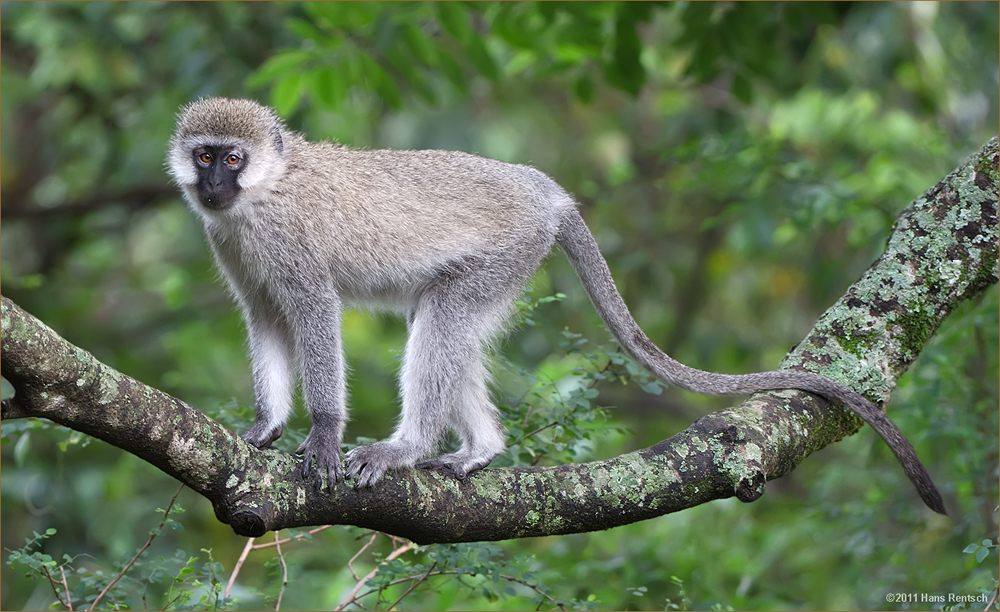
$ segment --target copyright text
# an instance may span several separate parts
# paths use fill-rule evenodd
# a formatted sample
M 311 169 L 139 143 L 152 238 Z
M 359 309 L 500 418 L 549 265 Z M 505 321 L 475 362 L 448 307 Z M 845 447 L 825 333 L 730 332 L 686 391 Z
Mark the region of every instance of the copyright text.
M 912 593 L 887 593 L 886 597 L 886 601 L 890 603 L 983 603 L 987 601 L 987 594 L 965 595 L 961 595 L 953 593 L 949 593 L 945 595 L 939 595 L 924 593 L 910 592 Z

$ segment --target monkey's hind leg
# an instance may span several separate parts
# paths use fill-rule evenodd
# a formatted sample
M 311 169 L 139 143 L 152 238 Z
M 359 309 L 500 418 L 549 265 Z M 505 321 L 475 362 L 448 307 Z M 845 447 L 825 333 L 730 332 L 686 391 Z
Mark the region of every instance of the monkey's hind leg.
M 425 290 L 409 319 L 410 333 L 401 370 L 402 413 L 399 425 L 389 440 L 354 448 L 347 456 L 347 475 L 356 478 L 355 487 L 367 487 L 378 481 L 387 470 L 414 466 L 420 459 L 431 455 L 448 426 L 454 426 L 463 438 L 463 449 L 443 461 L 434 460 L 434 466 L 448 464 L 454 473 L 461 477 L 488 464 L 504 447 L 504 437 L 487 396 L 482 346 L 502 324 L 508 308 L 501 292 L 484 291 L 473 278 L 453 274 L 441 278 Z M 456 422 L 456 406 L 472 403 L 473 410 Z
M 457 452 L 442 455 L 416 465 L 420 469 L 434 469 L 443 468 L 449 470 L 459 479 L 464 479 L 467 475 L 488 465 L 496 455 L 502 452 L 506 448 L 505 432 L 500 422 L 498 412 L 490 398 L 487 386 L 488 374 L 480 353 L 467 370 L 461 393 L 453 407 L 451 424 L 457 432 L 462 442 L 462 446 Z

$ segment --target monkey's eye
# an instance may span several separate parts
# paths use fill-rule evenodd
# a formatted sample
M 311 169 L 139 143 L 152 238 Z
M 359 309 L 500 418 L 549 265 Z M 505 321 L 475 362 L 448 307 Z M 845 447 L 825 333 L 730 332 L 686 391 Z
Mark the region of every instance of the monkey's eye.
M 236 166 L 241 161 L 241 157 L 235 153 L 230 153 L 225 159 L 226 163 L 231 166 Z
M 197 157 L 198 161 L 206 165 L 212 164 L 213 159 L 212 155 L 207 152 L 201 152 Z

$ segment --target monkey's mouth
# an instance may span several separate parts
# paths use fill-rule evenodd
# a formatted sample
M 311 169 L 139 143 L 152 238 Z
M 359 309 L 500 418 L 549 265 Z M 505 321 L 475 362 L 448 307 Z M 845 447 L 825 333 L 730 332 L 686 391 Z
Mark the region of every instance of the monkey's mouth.
M 225 196 L 218 194 L 199 194 L 198 200 L 204 208 L 211 210 L 224 210 L 229 208 L 235 203 L 235 198 L 231 196 Z

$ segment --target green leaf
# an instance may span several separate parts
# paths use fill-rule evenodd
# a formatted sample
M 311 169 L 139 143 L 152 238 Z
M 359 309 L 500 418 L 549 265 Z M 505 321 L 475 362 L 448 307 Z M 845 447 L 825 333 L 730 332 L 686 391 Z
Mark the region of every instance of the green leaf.
M 470 38 L 472 33 L 468 23 L 465 11 L 461 9 L 459 4 L 454 2 L 438 2 L 433 4 L 437 12 L 439 22 L 448 33 L 458 41 L 463 42 Z
M 640 387 L 647 393 L 655 395 L 660 395 L 663 391 L 663 385 L 656 381 L 648 383 L 641 383 Z
M 744 104 L 751 104 L 753 100 L 753 88 L 749 79 L 741 74 L 738 74 L 734 76 L 731 86 L 731 93 Z
M 636 27 L 637 21 L 641 19 L 641 15 L 628 8 L 628 4 L 624 4 L 615 21 L 615 31 L 612 49 L 612 58 L 604 64 L 604 74 L 610 85 L 636 96 L 646 81 L 646 74 L 640 60 L 640 55 L 642 46 Z
M 302 93 L 303 74 L 299 73 L 292 73 L 281 78 L 273 88 L 271 92 L 271 102 L 277 113 L 282 116 L 287 116 L 292 114 L 298 107 Z
M 403 46 L 395 45 L 387 52 L 387 59 L 395 70 L 397 78 L 401 77 L 426 103 L 433 104 L 436 100 L 435 93 L 417 64 L 416 64 Z
M 288 75 L 289 71 L 294 70 L 314 57 L 310 51 L 298 50 L 292 50 L 279 53 L 269 59 L 246 79 L 246 85 L 251 88 L 261 87 L 276 79 Z
M 436 65 L 437 56 L 434 44 L 431 41 L 421 30 L 410 23 L 402 23 L 400 26 L 403 41 L 416 58 L 425 65 Z
M 496 81 L 499 76 L 499 71 L 495 61 L 487 49 L 481 38 L 477 37 L 472 37 L 466 46 L 465 50 L 469 60 L 479 71 L 484 76 L 492 81 Z
M 356 35 L 364 36 L 370 34 L 370 27 L 379 12 L 384 9 L 376 3 L 358 2 L 307 2 L 302 7 L 320 23 L 330 27 L 350 32 Z
M 530 13 L 535 7 L 529 3 L 500 3 L 500 9 L 492 24 L 493 32 L 509 44 L 520 49 L 535 49 L 537 42 L 537 35 L 528 24 Z
M 581 76 L 574 81 L 573 88 L 575 97 L 581 102 L 589 104 L 594 100 L 594 85 L 591 79 L 586 76 Z
M 441 47 L 439 54 L 439 61 L 440 67 L 446 78 L 464 95 L 468 93 L 468 84 L 464 73 L 461 67 L 455 59 L 452 53 Z
M 971 543 L 965 547 L 962 552 L 965 553 L 971 553 L 975 552 L 980 548 L 979 545 L 975 544 L 976 543 Z
M 394 108 L 402 108 L 402 96 L 397 85 L 385 71 L 374 59 L 369 56 L 365 55 L 362 59 L 360 67 L 369 86 L 390 106 Z
M 15 445 L 14 452 L 14 457 L 16 465 L 20 466 L 24 464 L 30 450 L 30 431 L 25 431 L 19 438 Z
M 312 90 L 315 96 L 323 105 L 332 110 L 337 109 L 345 97 L 348 90 L 348 84 L 344 77 L 343 71 L 331 66 L 325 66 L 312 73 Z
M 989 548 L 982 547 L 976 552 L 976 556 L 977 562 L 981 562 L 989 555 Z
M 312 40 L 318 42 L 324 42 L 329 38 L 324 35 L 309 21 L 297 18 L 291 18 L 286 21 L 286 28 L 291 32 L 300 38 L 306 40 Z

